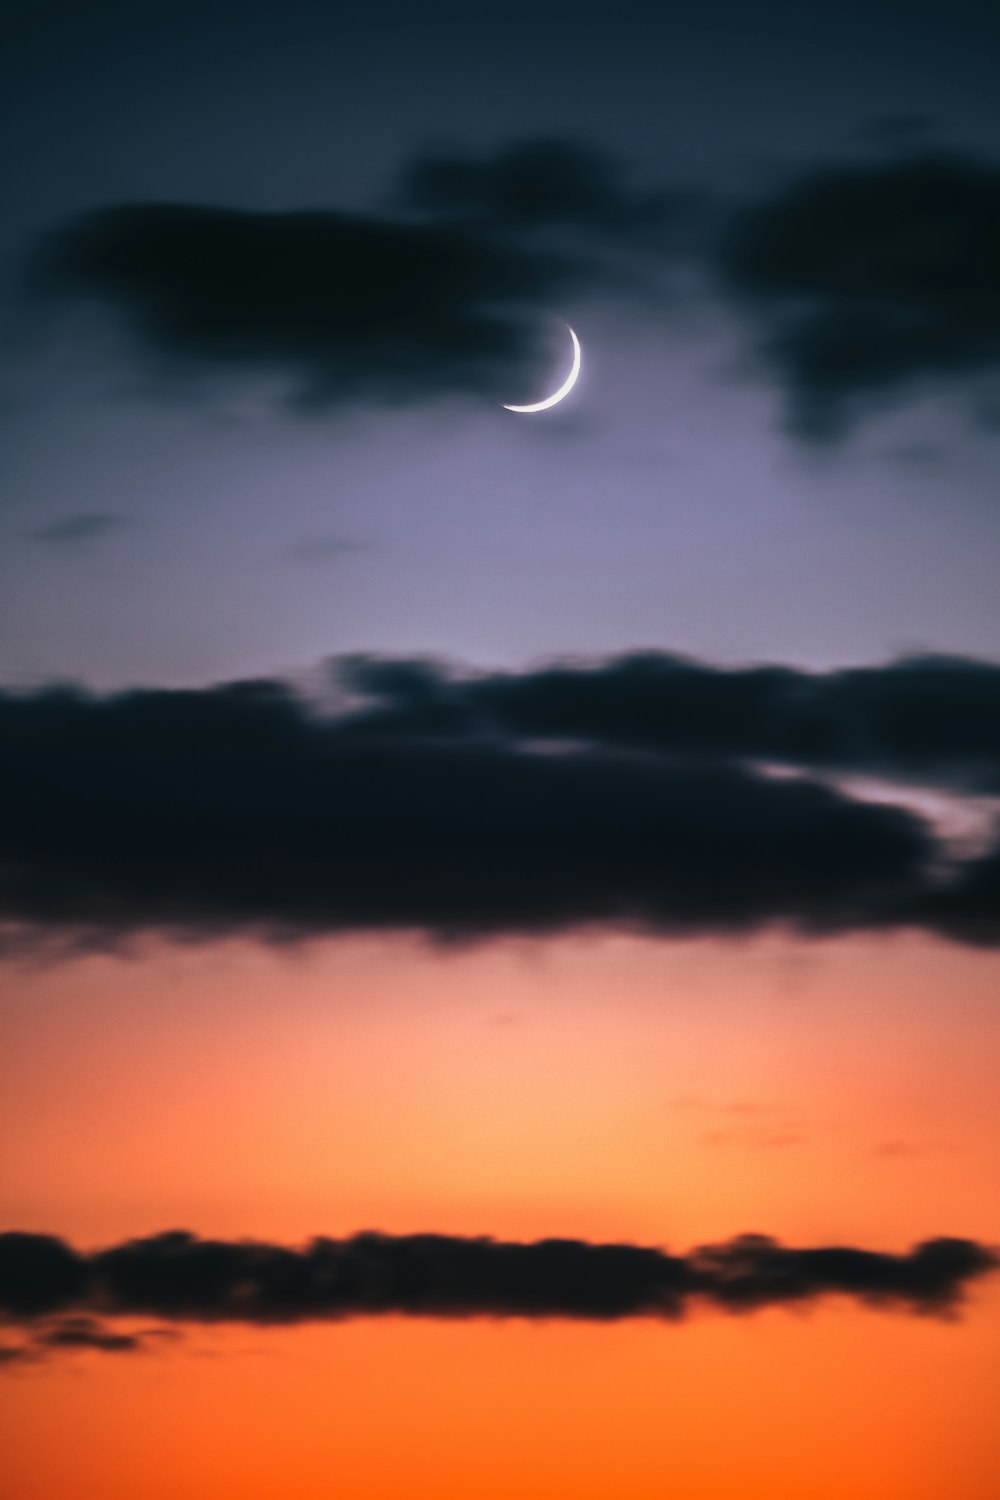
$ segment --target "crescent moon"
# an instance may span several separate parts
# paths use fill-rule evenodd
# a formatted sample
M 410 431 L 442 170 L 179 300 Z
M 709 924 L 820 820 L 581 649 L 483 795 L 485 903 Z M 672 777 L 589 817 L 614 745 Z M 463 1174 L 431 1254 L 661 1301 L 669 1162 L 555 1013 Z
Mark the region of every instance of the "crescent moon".
M 525 405 L 503 404 L 504 409 L 517 413 L 533 413 L 549 409 L 564 399 L 574 387 L 580 374 L 582 359 L 580 342 L 573 328 L 566 324 L 572 342 L 573 350 L 572 367 L 566 379 L 550 396 L 536 403 Z

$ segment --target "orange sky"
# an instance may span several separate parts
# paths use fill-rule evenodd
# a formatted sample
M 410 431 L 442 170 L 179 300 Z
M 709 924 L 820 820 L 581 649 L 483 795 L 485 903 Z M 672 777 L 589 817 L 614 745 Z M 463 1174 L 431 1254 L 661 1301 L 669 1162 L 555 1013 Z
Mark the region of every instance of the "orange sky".
M 282 956 L 235 944 L 9 971 L 3 1004 L 3 1223 L 95 1245 L 171 1227 L 290 1241 L 363 1229 L 632 1240 L 676 1249 L 754 1229 L 799 1244 L 839 1242 L 892 1251 L 941 1233 L 1000 1241 L 1000 1105 L 994 1077 L 1000 1046 L 996 958 L 921 939 L 852 939 L 809 944 L 772 937 L 745 943 L 657 943 L 617 937 L 499 946 L 443 955 L 413 943 L 351 940 Z M 962 1322 L 950 1324 L 829 1303 L 808 1313 L 700 1314 L 682 1327 L 640 1322 L 616 1327 L 381 1321 L 287 1331 L 199 1331 L 153 1354 L 69 1356 L 6 1378 L 4 1451 L 13 1500 L 140 1500 L 178 1495 L 305 1500 L 326 1496 L 671 1496 L 673 1500 L 843 1500 L 978 1500 L 1000 1488 L 1000 1453 L 989 1428 L 1000 1377 L 1000 1285 L 976 1286 Z

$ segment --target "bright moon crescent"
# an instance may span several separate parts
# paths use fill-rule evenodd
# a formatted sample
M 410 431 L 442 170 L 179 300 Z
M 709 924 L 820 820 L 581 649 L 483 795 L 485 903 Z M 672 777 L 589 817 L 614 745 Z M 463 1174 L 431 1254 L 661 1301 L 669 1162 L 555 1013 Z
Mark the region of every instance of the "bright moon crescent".
M 543 400 L 532 404 L 524 405 L 503 404 L 505 410 L 517 413 L 530 413 L 539 412 L 553 407 L 566 397 L 576 384 L 581 368 L 581 345 L 575 332 L 567 323 L 567 327 L 573 346 L 573 357 L 572 366 L 568 376 L 555 392 Z

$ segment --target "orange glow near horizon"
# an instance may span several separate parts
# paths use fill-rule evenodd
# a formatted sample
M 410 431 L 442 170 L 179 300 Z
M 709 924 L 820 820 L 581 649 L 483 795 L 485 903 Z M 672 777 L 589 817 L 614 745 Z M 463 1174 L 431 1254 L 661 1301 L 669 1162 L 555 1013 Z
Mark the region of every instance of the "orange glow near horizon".
M 680 945 L 611 939 L 438 954 L 411 946 L 350 942 L 291 957 L 236 947 L 152 954 L 143 959 L 88 958 L 63 966 L 8 972 L 1 1073 L 5 1221 L 93 1243 L 179 1224 L 207 1233 L 298 1239 L 367 1227 L 523 1236 L 563 1233 L 681 1243 L 755 1228 L 796 1239 L 864 1236 L 896 1246 L 927 1232 L 1000 1233 L 1000 1207 L 987 1187 L 1000 1177 L 1000 1109 L 992 1061 L 1000 1047 L 995 958 L 926 941 L 692 943 Z
M 7 970 L 1 1079 L 4 1226 L 57 1233 L 85 1247 L 172 1227 L 290 1242 L 370 1228 L 527 1238 L 566 1235 L 686 1247 L 754 1229 L 796 1244 L 843 1243 L 896 1251 L 940 1233 L 1000 1242 L 1000 1104 L 994 1078 L 1000 1038 L 995 957 L 921 939 L 851 939 L 809 944 L 775 936 L 743 943 L 659 943 L 617 937 L 501 945 L 444 954 L 411 943 L 352 940 L 283 955 L 235 944 Z M 180 1493 L 246 1500 L 499 1495 L 690 1500 L 843 1500 L 976 1500 L 1000 1486 L 1000 1458 L 987 1436 L 1000 1375 L 1000 1285 L 983 1282 L 957 1324 L 861 1309 L 837 1299 L 804 1313 L 699 1314 L 683 1325 L 374 1321 L 290 1330 L 196 1329 L 146 1355 L 72 1354 L 5 1378 L 5 1459 L 13 1500 L 138 1500 L 164 1500 Z M 45 1440 L 57 1412 L 61 1445 Z
M 468 1496 L 599 1497 L 614 1493 L 649 1500 L 668 1492 L 676 1500 L 801 1500 L 841 1500 L 846 1493 L 868 1500 L 927 1500 L 947 1494 L 970 1498 L 995 1492 L 998 1469 L 992 1425 L 1000 1366 L 1000 1295 L 980 1295 L 962 1326 L 830 1306 L 804 1315 L 775 1310 L 748 1318 L 707 1317 L 677 1326 L 642 1322 L 606 1327 L 381 1320 L 307 1329 L 192 1334 L 183 1345 L 145 1356 L 83 1356 L 6 1380 L 3 1448 L 10 1492 L 22 1500 L 52 1497 L 169 1500 L 180 1494 L 263 1500 L 278 1494 L 312 1500 L 334 1493 L 381 1500 L 404 1493 L 439 1500 Z M 54 1412 L 59 1414 L 60 1444 L 49 1441 Z

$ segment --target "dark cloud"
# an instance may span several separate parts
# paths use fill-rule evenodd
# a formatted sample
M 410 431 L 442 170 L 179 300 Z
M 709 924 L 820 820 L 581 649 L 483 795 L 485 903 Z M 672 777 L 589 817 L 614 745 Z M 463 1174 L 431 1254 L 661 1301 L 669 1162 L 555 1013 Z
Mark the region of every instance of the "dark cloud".
M 653 755 L 615 746 L 529 745 L 508 739 L 362 730 L 354 718 L 321 718 L 279 682 L 244 682 L 191 691 L 138 690 L 98 700 L 70 690 L 0 694 L 0 919 L 23 933 L 109 943 L 143 931 L 201 938 L 247 930 L 276 940 L 355 929 L 419 930 L 447 939 L 554 932 L 585 924 L 613 924 L 661 934 L 750 931 L 778 921 L 812 933 L 893 926 L 911 920 L 914 901 L 930 901 L 940 852 L 927 825 L 902 808 L 859 801 L 804 778 L 770 775 L 715 757 Z
M 567 139 L 543 138 L 520 142 L 483 157 L 458 153 L 427 155 L 406 166 L 402 174 L 398 194 L 404 206 L 454 222 L 469 222 L 495 231 L 567 225 L 585 231 L 626 238 L 656 236 L 656 244 L 678 248 L 689 241 L 692 229 L 700 223 L 709 203 L 704 194 L 686 189 L 643 191 L 633 187 L 621 165 L 610 156 L 594 148 Z
M 155 1317 L 173 1322 L 281 1325 L 364 1316 L 569 1318 L 604 1322 L 640 1316 L 677 1320 L 704 1303 L 734 1313 L 813 1302 L 834 1293 L 914 1313 L 950 1314 L 960 1303 L 970 1282 L 998 1268 L 993 1249 L 969 1239 L 932 1238 L 899 1255 L 840 1246 L 792 1249 L 762 1235 L 745 1235 L 680 1255 L 628 1244 L 594 1244 L 568 1238 L 519 1243 L 431 1234 L 396 1236 L 367 1232 L 342 1241 L 319 1237 L 300 1250 L 262 1242 L 204 1240 L 184 1231 L 173 1231 L 84 1254 L 47 1235 L 0 1233 L 0 1317 L 31 1327 L 39 1301 L 64 1319 L 58 1326 L 48 1322 L 35 1344 L 45 1349 L 84 1347 L 127 1352 L 138 1345 L 89 1320 L 94 1308 L 104 1317 Z M 40 1299 L 44 1271 L 30 1269 L 35 1254 L 47 1268 L 69 1259 L 77 1272 L 72 1291 L 60 1276 Z M 26 1292 L 19 1280 L 27 1273 L 31 1284 Z
M 15 1232 L 0 1233 L 0 1285 L 4 1289 L 0 1299 L 0 1313 L 14 1321 L 42 1317 L 79 1304 L 86 1297 L 87 1271 L 83 1260 L 75 1250 L 56 1237 Z
M 930 148 L 886 161 L 826 168 L 810 173 L 769 199 L 753 203 L 733 217 L 718 255 L 723 286 L 758 318 L 762 328 L 761 355 L 786 389 L 791 424 L 799 434 L 815 440 L 838 437 L 871 406 L 903 396 L 925 379 L 956 381 L 1000 364 L 1000 166 L 967 155 Z
M 915 904 L 915 914 L 918 920 L 955 941 L 978 946 L 994 946 L 1000 943 L 1000 847 L 995 846 L 981 858 L 968 861 L 962 868 L 959 877 L 945 886 L 926 892 Z
M 88 213 L 49 235 L 34 253 L 28 284 L 40 295 L 88 294 L 120 307 L 147 348 L 182 372 L 276 370 L 289 374 L 301 403 L 318 407 L 353 401 L 418 401 L 456 395 L 507 398 L 524 387 L 542 354 L 539 308 L 576 281 L 569 261 L 540 250 L 519 249 L 468 229 L 328 211 L 268 213 L 179 204 L 137 204 Z
M 619 161 L 590 146 L 566 139 L 528 139 L 482 155 L 453 150 L 419 156 L 402 169 L 389 210 L 380 216 L 327 209 L 273 214 L 185 204 L 128 204 L 82 215 L 44 238 L 30 256 L 29 286 L 46 296 L 81 294 L 103 298 L 123 312 L 145 348 L 182 376 L 274 369 L 289 376 L 291 400 L 305 410 L 358 402 L 421 402 L 456 396 L 504 401 L 535 390 L 551 356 L 546 336 L 555 306 L 568 296 L 595 293 L 651 302 L 660 312 L 679 292 L 672 273 L 680 263 L 704 275 L 683 281 L 682 295 L 720 294 L 749 325 L 763 368 L 784 387 L 791 428 L 808 440 L 832 440 L 870 411 L 934 385 L 965 383 L 976 420 L 989 422 L 989 400 L 974 382 L 1000 362 L 1000 165 L 924 142 L 927 121 L 905 118 L 882 123 L 876 136 L 894 154 L 844 165 L 824 165 L 780 189 L 736 205 L 698 187 L 637 188 Z
M 931 116 L 921 112 L 882 114 L 868 121 L 859 131 L 859 137 L 867 143 L 883 150 L 887 148 L 911 147 L 915 142 L 925 146 L 939 130 L 938 122 Z
M 37 1343 L 42 1348 L 49 1350 L 66 1350 L 85 1349 L 116 1353 L 136 1352 L 144 1346 L 141 1335 L 119 1332 L 86 1316 L 78 1316 L 61 1320 L 44 1329 L 39 1336 Z
M 52 1356 L 69 1352 L 92 1351 L 104 1353 L 131 1354 L 147 1351 L 155 1341 L 176 1338 L 174 1329 L 144 1329 L 137 1332 L 127 1332 L 83 1314 L 55 1319 L 37 1324 L 16 1343 L 0 1346 L 0 1365 L 36 1364 Z
M 53 521 L 31 532 L 31 538 L 48 546 L 60 548 L 74 547 L 104 536 L 125 524 L 123 516 L 110 512 L 94 512 L 71 515 Z
M 323 209 L 275 214 L 188 204 L 126 204 L 81 215 L 41 239 L 29 255 L 27 286 L 36 297 L 95 296 L 120 310 L 144 347 L 177 376 L 275 369 L 290 377 L 292 401 L 307 410 L 357 402 L 420 402 L 455 396 L 509 400 L 534 390 L 547 367 L 554 303 L 598 288 L 644 297 L 654 286 L 662 296 L 661 268 L 703 246 L 711 210 L 707 195 L 689 188 L 639 192 L 612 158 L 571 140 L 526 140 L 487 157 L 421 156 L 403 170 L 390 208 L 380 216 Z M 553 240 L 534 231 L 565 230 Z M 632 251 L 650 263 L 642 272 Z
M 109 945 L 148 931 L 196 939 L 246 931 L 276 942 L 355 929 L 412 930 L 452 940 L 610 924 L 663 935 L 752 931 L 779 922 L 810 933 L 916 926 L 966 944 L 1000 944 L 1000 844 L 960 861 L 946 852 L 927 823 L 903 807 L 855 799 L 806 773 L 858 772 L 978 794 L 1000 792 L 1000 666 L 963 658 L 921 658 L 821 675 L 775 666 L 726 670 L 656 652 L 588 664 L 563 664 L 526 672 L 461 676 L 435 661 L 349 657 L 331 665 L 343 707 L 325 718 L 280 682 L 243 682 L 190 691 L 132 691 L 100 700 L 72 690 L 0 693 L 0 773 L 5 809 L 0 845 L 0 916 L 12 945 L 58 940 Z
M 733 760 L 876 774 L 894 781 L 940 785 L 962 791 L 1000 793 L 1000 664 L 947 656 L 913 657 L 878 666 L 817 673 L 773 665 L 725 669 L 658 651 L 593 662 L 571 662 L 523 672 L 464 675 L 433 659 L 345 658 L 331 664 L 334 678 L 363 701 L 352 722 L 362 734 L 422 736 L 453 740 L 493 734 L 521 741 L 558 741 L 700 759 Z

